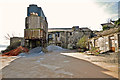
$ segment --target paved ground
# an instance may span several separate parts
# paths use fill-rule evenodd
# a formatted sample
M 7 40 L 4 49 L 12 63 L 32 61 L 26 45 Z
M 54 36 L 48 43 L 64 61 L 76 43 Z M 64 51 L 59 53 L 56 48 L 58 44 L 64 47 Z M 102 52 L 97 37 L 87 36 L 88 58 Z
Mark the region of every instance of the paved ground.
M 103 68 L 109 70 L 107 71 L 101 71 L 103 72 L 114 77 L 118 78 L 118 63 L 109 63 L 110 60 L 112 59 L 110 57 L 109 59 L 110 55 L 108 55 L 108 57 L 98 56 L 91 55 L 87 55 L 83 53 L 73 52 L 75 53 L 61 53 L 61 54 L 75 58 L 76 58 L 88 61 Z M 111 60 L 114 60 L 114 57 L 112 57 L 113 59 Z M 115 58 L 116 58 L 116 57 L 115 56 Z M 108 61 L 108 62 L 107 62 L 107 61 Z
M 2 77 L 5 78 L 113 78 L 113 77 L 104 73 L 103 72 L 103 71 L 107 71 L 107 70 L 97 66 L 87 61 L 81 59 L 77 59 L 70 57 L 65 56 L 61 54 L 58 52 L 53 52 L 55 53 L 51 52 L 53 53 L 47 53 L 44 55 L 43 55 L 36 57 L 27 57 L 19 58 L 15 60 L 7 66 L 2 69 Z

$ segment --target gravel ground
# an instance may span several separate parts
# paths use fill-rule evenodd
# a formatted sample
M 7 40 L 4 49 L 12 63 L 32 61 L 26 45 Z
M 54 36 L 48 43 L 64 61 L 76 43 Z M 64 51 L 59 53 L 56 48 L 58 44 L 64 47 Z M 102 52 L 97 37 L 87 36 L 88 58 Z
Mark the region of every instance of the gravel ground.
M 104 60 L 100 60 L 106 63 L 118 64 L 118 53 L 113 52 L 109 52 L 109 53 L 104 54 L 100 54 L 98 55 L 104 57 Z

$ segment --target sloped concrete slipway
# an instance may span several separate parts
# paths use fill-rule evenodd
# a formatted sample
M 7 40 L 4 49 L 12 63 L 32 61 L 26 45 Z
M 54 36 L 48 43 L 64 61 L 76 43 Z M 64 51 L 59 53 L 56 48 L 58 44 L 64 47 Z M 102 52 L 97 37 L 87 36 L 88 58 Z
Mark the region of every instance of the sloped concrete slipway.
M 72 53 L 75 51 L 69 50 L 62 50 L 57 52 L 51 51 L 46 53 L 42 55 L 31 57 L 22 57 L 18 58 L 10 63 L 11 64 L 7 66 L 2 69 L 2 77 L 5 78 L 115 78 L 115 77 L 108 74 L 104 73 L 104 71 L 109 71 L 106 69 L 104 69 L 100 67 L 85 60 L 81 59 L 79 59 L 62 55 L 61 53 Z M 42 52 L 40 51 L 41 52 L 36 52 L 36 54 Z

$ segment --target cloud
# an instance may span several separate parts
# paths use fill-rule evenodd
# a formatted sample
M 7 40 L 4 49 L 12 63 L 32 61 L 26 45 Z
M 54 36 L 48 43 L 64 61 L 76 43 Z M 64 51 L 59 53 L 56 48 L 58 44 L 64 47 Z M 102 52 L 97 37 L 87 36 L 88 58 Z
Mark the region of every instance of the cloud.
M 100 8 L 102 8 L 104 12 L 108 13 L 110 16 L 111 14 L 110 18 L 112 18 L 116 19 L 118 16 L 118 2 L 100 2 L 95 4 L 98 4 Z

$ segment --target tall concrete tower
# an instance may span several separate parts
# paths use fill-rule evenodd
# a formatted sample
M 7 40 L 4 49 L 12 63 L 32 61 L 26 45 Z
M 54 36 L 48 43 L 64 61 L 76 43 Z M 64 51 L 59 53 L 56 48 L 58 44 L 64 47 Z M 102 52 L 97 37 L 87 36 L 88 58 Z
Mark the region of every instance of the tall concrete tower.
M 27 8 L 27 16 L 25 20 L 25 27 L 24 32 L 25 46 L 31 48 L 33 48 L 39 46 L 45 47 L 47 43 L 48 38 L 47 34 L 48 36 L 48 25 L 47 20 L 41 7 L 36 6 L 38 5 L 32 4 Z

